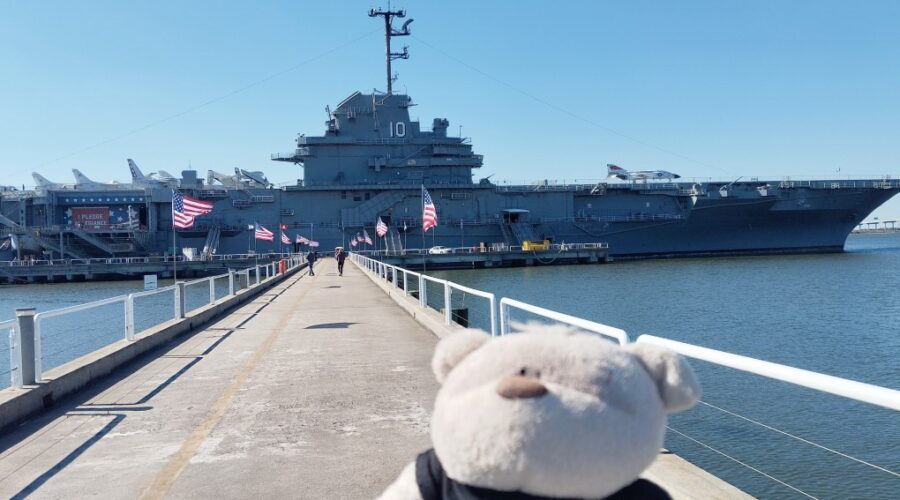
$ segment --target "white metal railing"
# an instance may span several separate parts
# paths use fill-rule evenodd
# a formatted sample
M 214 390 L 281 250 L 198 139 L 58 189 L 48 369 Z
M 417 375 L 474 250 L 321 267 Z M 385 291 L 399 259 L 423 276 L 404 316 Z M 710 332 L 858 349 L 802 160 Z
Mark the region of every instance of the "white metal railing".
M 180 303 L 180 297 L 183 289 L 176 284 L 166 287 L 145 291 L 132 293 L 126 296 L 126 339 L 130 341 L 134 340 L 135 331 L 134 310 L 134 298 L 145 297 L 162 293 L 173 292 L 173 319 L 177 319 L 181 316 Z
M 638 337 L 635 343 L 650 344 L 667 347 L 685 356 L 744 372 L 766 377 L 890 409 L 900 412 L 900 391 L 806 370 L 654 336 L 645 334 Z M 630 341 L 626 331 L 606 325 L 503 297 L 498 304 L 491 300 L 492 314 L 496 304 L 499 309 L 500 335 L 510 334 L 509 309 L 518 309 L 542 317 L 613 338 L 623 345 Z M 353 259 L 364 269 L 375 275 L 384 267 L 393 268 L 404 275 L 404 288 L 407 281 L 406 276 L 415 274 L 420 280 L 420 305 L 427 307 L 424 283 L 430 281 L 441 284 L 445 287 L 445 308 L 447 308 L 447 291 L 451 286 L 472 293 L 476 290 L 444 280 L 417 273 L 395 266 L 391 266 L 358 254 L 352 254 Z M 482 291 L 480 296 L 489 297 L 494 295 Z M 492 321 L 492 335 L 496 334 Z
M 228 278 L 228 295 L 234 295 L 237 291 L 235 277 L 245 275 L 248 289 L 274 278 L 279 273 L 279 261 L 218 275 L 185 282 L 180 282 L 173 285 L 153 290 L 136 292 L 63 308 L 38 313 L 33 316 L 34 328 L 34 361 L 35 379 L 40 382 L 43 370 L 42 335 L 44 331 L 44 323 L 47 319 L 63 316 L 113 304 L 122 303 L 125 323 L 124 338 L 129 342 L 135 340 L 135 299 L 162 293 L 174 293 L 173 319 L 182 318 L 187 314 L 185 300 L 187 287 L 205 283 L 209 290 L 209 304 L 215 304 L 217 300 L 216 293 L 216 281 Z M 307 259 L 302 255 L 291 255 L 285 259 L 285 271 L 292 270 L 304 264 Z M 13 329 L 10 336 L 11 358 L 13 354 L 12 350 L 15 346 L 14 332 L 18 327 L 17 320 L 0 321 L 0 330 L 8 327 Z M 17 363 L 11 359 L 11 371 L 13 375 L 13 385 L 15 386 Z M 250 272 L 255 272 L 256 279 L 254 284 L 250 279 Z
M 122 295 L 114 297 L 54 310 L 37 313 L 34 317 L 34 356 L 35 376 L 36 380 L 40 380 L 43 372 L 42 337 L 42 331 L 43 321 L 50 318 L 57 317 L 92 309 L 98 307 L 119 303 L 127 304 L 127 295 Z M 123 308 L 126 316 L 129 313 Z
M 229 282 L 233 283 L 232 272 L 218 275 L 202 278 L 184 283 L 185 289 L 189 286 L 206 283 L 208 288 L 209 299 L 206 305 L 210 305 L 216 303 L 216 280 L 224 278 L 229 278 Z M 265 265 L 266 269 L 270 269 L 270 265 Z M 233 284 L 230 291 L 233 295 Z M 270 276 L 267 273 L 267 278 Z
M 504 297 L 500 301 L 500 313 L 501 335 L 509 334 L 511 326 L 509 318 L 509 309 L 513 308 L 521 310 L 559 322 L 567 324 L 589 331 L 616 339 L 620 345 L 624 345 L 629 342 L 629 338 L 627 334 L 624 330 L 584 319 L 543 308 L 515 300 Z
M 645 334 L 638 337 L 635 343 L 656 345 L 666 347 L 685 356 L 705 361 L 718 365 L 833 394 L 887 408 L 900 411 L 900 391 L 832 376 L 757 359 L 698 346 Z
M 494 294 L 470 288 L 447 280 L 446 283 L 449 288 L 458 290 L 462 292 L 481 297 L 487 299 L 489 304 L 489 310 L 491 333 L 492 337 L 497 335 L 497 309 L 496 298 Z
M 11 320 L 0 321 L 0 331 L 8 329 L 9 371 L 11 379 L 11 385 L 14 387 L 21 387 L 20 367 L 19 367 L 17 351 L 19 349 L 16 332 L 17 320 L 13 319 Z
M 428 308 L 428 295 L 426 283 L 430 281 L 442 287 L 443 291 L 443 314 L 445 324 L 449 325 L 453 324 L 452 291 L 456 290 L 483 298 L 488 301 L 490 331 L 492 336 L 497 336 L 497 314 L 496 299 L 494 294 L 473 289 L 450 281 L 436 278 L 378 261 L 352 252 L 351 258 L 365 270 L 375 276 L 383 280 L 392 282 L 394 287 L 400 287 L 397 283 L 397 276 L 402 274 L 404 295 L 408 296 L 410 292 L 409 288 L 410 276 L 416 277 L 417 281 L 418 302 L 422 308 Z

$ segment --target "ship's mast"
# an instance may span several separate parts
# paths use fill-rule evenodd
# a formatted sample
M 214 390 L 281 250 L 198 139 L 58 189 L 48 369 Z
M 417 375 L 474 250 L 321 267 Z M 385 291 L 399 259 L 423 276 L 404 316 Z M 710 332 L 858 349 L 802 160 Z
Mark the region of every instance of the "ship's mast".
M 395 30 L 392 25 L 392 21 L 394 17 L 401 18 L 405 18 L 406 14 L 404 10 L 391 11 L 389 7 L 387 11 L 383 11 L 380 8 L 376 9 L 371 9 L 368 14 L 370 18 L 380 16 L 384 18 L 385 28 L 386 61 L 387 77 L 387 94 L 392 95 L 392 83 L 394 79 L 391 72 L 391 62 L 396 59 L 408 59 L 409 55 L 407 51 L 408 47 L 404 46 L 402 52 L 397 53 L 391 52 L 391 38 L 397 36 L 410 36 L 409 25 L 414 19 L 409 19 L 403 24 L 399 30 Z

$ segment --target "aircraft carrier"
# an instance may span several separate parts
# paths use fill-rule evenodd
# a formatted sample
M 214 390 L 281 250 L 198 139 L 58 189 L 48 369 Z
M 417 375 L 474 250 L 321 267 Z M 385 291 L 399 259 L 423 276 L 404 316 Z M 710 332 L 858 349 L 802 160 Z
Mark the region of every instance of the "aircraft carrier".
M 384 18 L 388 83 L 386 92 L 354 93 L 327 111 L 324 135 L 299 135 L 291 152 L 272 154 L 271 159 L 303 170 L 295 185 L 273 187 L 263 173 L 237 169 L 232 173 L 184 171 L 179 178 L 162 171 L 146 175 L 129 159 L 132 181 L 126 184 L 99 184 L 76 170 L 74 184 L 55 183 L 35 174 L 37 185 L 33 190 L 2 189 L 0 207 L 0 260 L 142 256 L 187 252 L 204 259 L 214 254 L 283 251 L 279 231 L 293 242 L 301 237 L 319 242 L 322 249 L 345 246 L 363 232 L 378 240 L 376 245 L 396 254 L 412 248 L 449 247 L 512 247 L 535 241 L 558 243 L 607 242 L 611 257 L 626 258 L 842 251 L 847 235 L 870 213 L 900 190 L 900 181 L 892 178 L 844 180 L 738 180 L 718 182 L 685 182 L 664 171 L 634 175 L 610 165 L 611 179 L 587 183 L 570 183 L 547 180 L 526 185 L 497 184 L 488 178 L 474 179 L 473 173 L 484 161 L 466 138 L 449 136 L 449 120 L 436 117 L 427 129 L 409 116 L 412 97 L 392 92 L 391 61 L 408 57 L 407 51 L 392 52 L 391 39 L 409 34 L 410 19 L 398 28 L 392 24 L 406 12 L 371 10 L 369 16 Z M 174 245 L 171 206 L 173 188 L 193 198 L 215 203 L 212 213 L 199 216 L 191 229 L 179 230 Z M 422 234 L 422 187 L 427 189 L 436 204 L 439 226 Z M 275 232 L 275 242 L 256 241 L 253 237 L 256 223 Z M 377 239 L 374 228 L 380 217 L 388 226 L 387 234 Z

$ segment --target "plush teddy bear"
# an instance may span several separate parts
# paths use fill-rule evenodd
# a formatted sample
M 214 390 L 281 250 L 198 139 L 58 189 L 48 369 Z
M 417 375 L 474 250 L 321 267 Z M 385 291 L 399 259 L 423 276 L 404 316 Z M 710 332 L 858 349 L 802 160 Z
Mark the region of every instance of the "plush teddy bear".
M 621 347 L 598 336 L 537 324 L 527 326 L 524 332 L 496 338 L 471 330 L 456 333 L 438 342 L 431 367 L 442 386 L 437 395 L 431 426 L 433 449 L 419 455 L 382 494 L 383 499 L 482 498 L 669 498 L 663 489 L 637 476 L 655 460 L 663 443 L 667 414 L 689 408 L 698 400 L 700 389 L 691 369 L 679 355 L 667 349 L 637 343 Z

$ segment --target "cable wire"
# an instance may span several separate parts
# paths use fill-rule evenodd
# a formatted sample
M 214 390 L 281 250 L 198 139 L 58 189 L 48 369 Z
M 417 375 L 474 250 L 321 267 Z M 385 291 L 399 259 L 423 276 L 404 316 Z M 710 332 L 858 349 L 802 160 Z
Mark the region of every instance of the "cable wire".
M 699 403 L 754 424 L 774 432 L 776 432 L 801 442 L 821 449 L 828 452 L 870 467 L 884 472 L 894 476 L 900 478 L 900 473 L 895 472 L 888 469 L 827 447 L 798 436 L 776 428 L 736 413 L 701 400 Z
M 601 124 L 579 114 L 557 105 L 505 81 L 499 79 L 444 51 L 415 35 L 410 35 L 422 44 L 447 58 L 496 83 L 520 94 L 551 109 L 555 110 L 608 133 L 628 140 L 640 145 L 672 156 L 690 162 L 718 170 L 729 175 L 734 175 L 720 167 L 692 158 L 624 133 Z
M 812 499 L 817 499 L 817 498 L 797 488 L 758 469 L 727 454 L 677 430 L 667 425 L 667 429 L 689 440 L 722 456 L 734 462 L 755 472 L 799 493 L 800 494 Z

